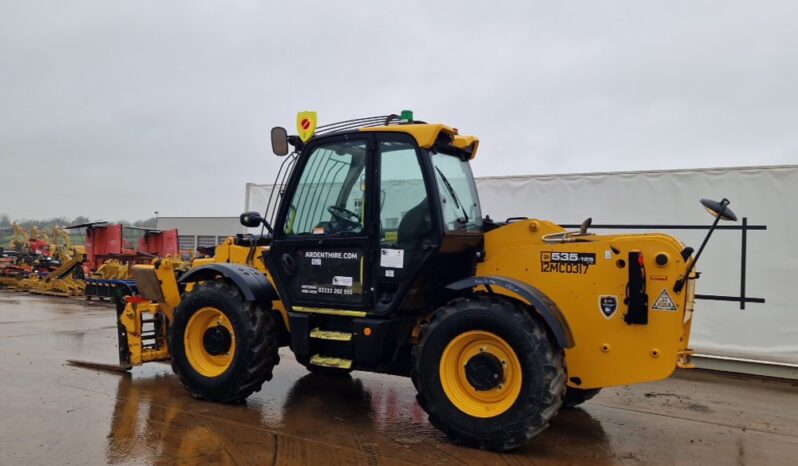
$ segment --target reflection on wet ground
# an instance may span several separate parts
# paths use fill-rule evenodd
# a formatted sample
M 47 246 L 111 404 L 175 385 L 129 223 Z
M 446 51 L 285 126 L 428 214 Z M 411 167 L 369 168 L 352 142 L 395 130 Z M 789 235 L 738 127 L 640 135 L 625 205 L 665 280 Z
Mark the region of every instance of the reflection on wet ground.
M 580 409 L 561 411 L 544 434 L 514 453 L 498 454 L 454 446 L 429 425 L 408 379 L 356 372 L 350 377 L 327 377 L 311 375 L 284 349 L 273 381 L 241 405 L 221 405 L 192 399 L 183 389 L 167 364 L 152 364 L 125 375 L 64 365 L 66 358 L 112 362 L 115 354 L 114 310 L 79 302 L 0 292 L 0 384 L 3 401 L 0 407 L 0 464 L 147 464 L 443 464 L 795 464 L 798 456 L 798 401 L 795 384 L 688 373 L 663 382 L 607 390 Z

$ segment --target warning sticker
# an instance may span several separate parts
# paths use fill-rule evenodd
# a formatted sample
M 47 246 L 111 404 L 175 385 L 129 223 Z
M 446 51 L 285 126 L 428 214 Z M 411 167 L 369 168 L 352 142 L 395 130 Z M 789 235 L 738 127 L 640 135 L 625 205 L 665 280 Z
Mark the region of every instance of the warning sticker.
M 663 289 L 652 305 L 652 310 L 669 311 L 674 311 L 679 310 L 668 293 L 666 289 Z
M 381 251 L 380 263 L 380 267 L 387 268 L 403 268 L 404 250 L 402 249 L 387 249 L 383 248 Z

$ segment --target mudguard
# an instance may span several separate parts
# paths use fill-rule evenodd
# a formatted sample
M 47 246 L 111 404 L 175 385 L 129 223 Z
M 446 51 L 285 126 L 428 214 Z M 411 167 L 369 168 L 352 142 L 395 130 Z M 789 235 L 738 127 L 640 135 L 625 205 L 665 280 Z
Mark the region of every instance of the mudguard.
M 495 276 L 474 276 L 449 284 L 446 288 L 450 290 L 457 291 L 478 286 L 485 286 L 491 293 L 493 288 L 499 287 L 518 295 L 532 304 L 536 313 L 543 319 L 551 331 L 556 341 L 561 348 L 572 348 L 575 344 L 573 336 L 569 326 L 557 304 L 536 288 L 530 285 L 511 278 Z
M 246 301 L 267 302 L 278 299 L 276 292 L 263 273 L 254 268 L 244 265 L 228 263 L 213 263 L 192 269 L 183 274 L 177 281 L 181 284 L 210 280 L 220 276 L 229 279 L 241 292 Z

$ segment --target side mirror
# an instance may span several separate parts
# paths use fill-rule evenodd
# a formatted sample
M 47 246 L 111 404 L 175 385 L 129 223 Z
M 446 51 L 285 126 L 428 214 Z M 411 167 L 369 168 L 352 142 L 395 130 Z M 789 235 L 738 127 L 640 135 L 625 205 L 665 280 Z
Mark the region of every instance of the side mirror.
M 730 201 L 724 198 L 723 200 L 719 202 L 707 199 L 701 199 L 700 203 L 706 208 L 708 212 L 714 216 L 726 221 L 737 221 L 737 217 L 729 207 Z
M 286 156 L 289 152 L 288 141 L 288 137 L 286 129 L 282 127 L 275 127 L 271 129 L 271 139 L 272 149 L 274 153 L 278 156 Z
M 240 215 L 240 222 L 242 226 L 249 228 L 255 228 L 261 225 L 265 221 L 258 212 L 251 211 L 249 212 L 245 212 Z

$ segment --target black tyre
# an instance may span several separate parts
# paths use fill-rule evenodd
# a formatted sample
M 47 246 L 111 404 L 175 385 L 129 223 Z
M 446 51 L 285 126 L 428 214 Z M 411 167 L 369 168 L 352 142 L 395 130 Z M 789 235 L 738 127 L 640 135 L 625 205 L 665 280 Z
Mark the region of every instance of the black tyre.
M 428 414 L 430 422 L 456 443 L 489 450 L 504 451 L 519 447 L 543 431 L 561 406 L 566 377 L 562 351 L 552 340 L 542 323 L 536 320 L 524 306 L 514 301 L 498 297 L 459 298 L 436 311 L 429 324 L 423 326 L 421 341 L 414 351 L 413 381 L 418 391 L 417 399 Z
M 278 363 L 277 346 L 274 322 L 271 315 L 256 303 L 244 301 L 238 289 L 222 280 L 216 280 L 197 285 L 191 292 L 185 294 L 175 312 L 169 342 L 173 369 L 183 384 L 195 397 L 218 402 L 238 402 L 260 389 L 264 381 L 271 380 L 273 367 Z
M 563 401 L 563 408 L 574 408 L 591 399 L 600 392 L 601 388 L 591 389 L 578 389 L 580 388 L 567 387 Z

